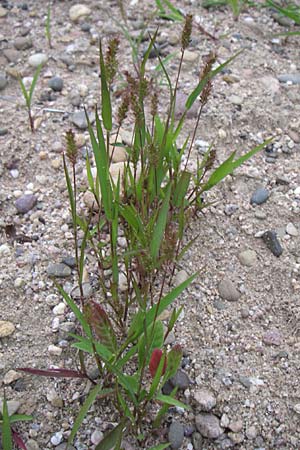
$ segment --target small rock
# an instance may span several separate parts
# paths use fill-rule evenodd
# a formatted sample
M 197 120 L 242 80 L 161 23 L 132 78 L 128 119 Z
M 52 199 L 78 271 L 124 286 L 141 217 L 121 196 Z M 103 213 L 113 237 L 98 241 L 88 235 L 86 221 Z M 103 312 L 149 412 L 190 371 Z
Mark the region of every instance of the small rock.
M 7 13 L 8 13 L 7 9 L 1 6 L 0 7 L 0 18 L 2 18 L 6 17 Z
M 65 264 L 61 263 L 52 263 L 48 266 L 47 270 L 47 274 L 50 276 L 61 278 L 67 277 L 71 275 L 71 268 Z
M 192 441 L 194 449 L 195 450 L 202 450 L 203 448 L 203 438 L 200 433 L 196 432 L 194 432 L 192 436 Z
M 180 422 L 176 421 L 173 421 L 169 429 L 168 436 L 168 440 L 170 443 L 172 449 L 179 449 L 181 446 L 183 442 L 184 438 L 184 427 Z
M 37 202 L 37 198 L 35 195 L 31 194 L 25 194 L 17 199 L 15 202 L 15 206 L 19 214 L 24 214 L 28 212 L 33 209 Z
M 224 278 L 219 284 L 218 288 L 219 294 L 224 300 L 231 301 L 238 301 L 241 295 L 239 291 L 236 288 L 230 279 L 226 278 Z
M 62 352 L 62 348 L 59 347 L 55 345 L 52 344 L 48 346 L 48 351 L 50 355 L 55 356 L 61 356 Z
M 51 160 L 51 166 L 56 170 L 57 170 L 61 167 L 62 163 L 61 159 L 55 159 Z
M 220 427 L 220 423 L 219 419 L 215 415 L 207 413 L 202 413 L 196 416 L 196 427 L 203 437 L 211 439 L 216 439 L 223 433 L 223 429 Z
M 60 432 L 55 433 L 51 438 L 50 440 L 52 444 L 52 445 L 57 446 L 60 444 L 63 438 L 63 434 L 60 430 Z
M 95 212 L 99 211 L 99 206 L 97 202 L 96 201 L 94 194 L 90 191 L 86 191 L 83 196 L 82 201 L 83 199 L 83 202 L 90 211 L 95 211 Z
M 243 422 L 241 420 L 237 420 L 235 421 L 231 421 L 228 426 L 230 430 L 236 433 L 240 432 L 243 428 Z
M 2 90 L 7 86 L 7 82 L 8 82 L 6 77 L 4 73 L 0 73 L 0 90 Z
M 61 92 L 63 88 L 64 83 L 62 79 L 63 78 L 57 77 L 59 76 L 55 76 L 51 78 L 50 78 L 48 82 L 48 86 L 54 91 L 57 92 Z
M 277 346 L 281 345 L 282 341 L 282 337 L 280 332 L 276 329 L 274 329 L 267 331 L 263 336 L 263 342 L 267 345 L 272 345 Z
M 257 430 L 255 426 L 249 426 L 246 430 L 246 435 L 249 440 L 252 440 L 256 438 L 257 436 Z
M 91 9 L 86 6 L 87 5 L 80 4 L 76 4 L 72 6 L 69 11 L 69 16 L 72 22 L 77 22 L 80 18 L 85 17 L 91 14 Z
M 15 331 L 15 327 L 13 323 L 12 322 L 0 320 L 0 338 L 6 337 L 10 335 Z
M 7 404 L 8 414 L 10 416 L 16 413 L 20 407 L 21 403 L 19 401 L 13 400 L 7 400 Z M 0 397 L 0 412 L 3 413 L 3 401 Z
M 4 244 L 0 245 L 0 257 L 6 256 L 10 255 L 11 251 L 9 245 L 7 244 Z
M 112 162 L 115 163 L 125 162 L 127 159 L 127 153 L 124 147 L 112 146 L 110 148 L 110 156 L 112 156 Z
M 180 270 L 176 275 L 174 279 L 174 283 L 176 287 L 177 286 L 181 284 L 186 281 L 189 277 L 186 271 L 184 270 Z
M 243 98 L 237 95 L 233 94 L 228 97 L 228 101 L 233 104 L 237 106 L 241 106 L 243 102 Z
M 291 235 L 289 236 L 297 237 L 299 235 L 299 231 L 298 230 L 293 223 L 292 224 L 291 222 L 287 224 L 286 229 L 287 234 Z
M 55 389 L 50 389 L 47 393 L 46 397 L 48 402 L 50 402 L 52 406 L 59 408 L 63 407 L 63 401 L 61 397 L 56 393 Z
M 243 433 L 238 433 L 230 432 L 229 431 L 228 436 L 233 443 L 236 444 L 240 444 L 244 441 L 244 437 Z
M 183 62 L 188 63 L 194 63 L 199 60 L 199 56 L 198 52 L 194 52 L 189 50 L 185 50 L 183 58 Z M 178 52 L 178 57 L 181 58 L 181 51 Z
M 40 65 L 41 65 L 45 64 L 48 60 L 48 56 L 45 54 L 41 53 L 37 53 L 30 56 L 28 60 L 29 65 L 36 68 Z
M 52 311 L 54 315 L 62 315 L 64 314 L 66 309 L 66 305 L 62 302 L 59 303 L 59 304 L 54 307 Z
M 33 46 L 32 39 L 29 37 L 28 36 L 24 37 L 20 36 L 22 37 L 17 37 L 14 42 L 14 47 L 18 50 L 25 50 L 29 49 Z
M 67 265 L 71 268 L 74 269 L 76 266 L 76 258 L 72 256 L 67 256 L 62 259 L 62 263 Z
M 38 444 L 35 440 L 31 439 L 30 439 L 26 442 L 26 446 L 27 450 L 40 450 L 40 448 Z
M 81 130 L 85 130 L 88 128 L 88 124 L 85 113 L 84 111 L 77 111 L 79 112 L 75 112 L 71 117 L 71 121 L 75 126 Z M 89 115 L 89 119 L 92 124 L 94 120 L 94 118 L 93 117 Z
M 238 205 L 232 204 L 227 204 L 226 206 L 225 204 L 224 211 L 225 215 L 229 216 L 229 217 L 233 215 L 238 209 L 239 208 Z
M 212 392 L 208 390 L 204 389 L 199 389 L 201 390 L 196 391 L 194 395 L 195 400 L 199 406 L 201 411 L 208 412 L 209 412 L 215 407 L 216 403 L 216 399 Z
M 4 384 L 7 385 L 8 385 L 21 378 L 22 378 L 22 374 L 19 372 L 13 370 L 9 370 L 5 375 L 3 379 Z
M 89 282 L 86 282 L 82 284 L 83 296 L 85 298 L 87 298 L 91 296 L 93 292 L 93 288 Z M 79 286 L 77 286 L 71 291 L 70 295 L 75 299 L 80 299 L 81 295 Z
M 257 256 L 255 251 L 253 250 L 248 249 L 239 253 L 238 258 L 241 264 L 245 266 L 250 267 L 254 265 L 257 261 Z
M 87 32 L 89 32 L 91 28 L 91 25 L 89 23 L 85 22 L 83 23 L 82 23 L 80 27 L 82 31 Z
M 278 76 L 278 78 L 279 82 L 284 83 L 291 82 L 289 83 L 296 84 L 300 84 L 300 73 L 295 73 L 293 74 L 283 74 Z
M 180 369 L 179 369 L 175 375 L 170 379 L 171 384 L 175 387 L 178 387 L 178 389 L 184 390 L 188 388 L 190 384 L 190 380 L 188 376 L 185 372 Z
M 267 215 L 263 210 L 259 209 L 255 209 L 255 210 L 254 214 L 257 219 L 262 220 L 266 219 L 267 217 Z
M 263 241 L 264 241 L 268 248 L 274 255 L 278 257 L 282 254 L 283 250 L 281 245 L 277 237 L 277 235 L 275 231 L 266 231 L 262 236 Z
M 178 119 L 182 116 L 186 109 L 185 105 L 188 98 L 188 96 L 182 92 L 178 91 L 176 96 L 175 113 L 175 117 Z M 186 116 L 188 119 L 192 119 L 197 117 L 198 113 L 198 107 L 197 102 L 195 102 L 192 107 L 188 110 Z
M 254 204 L 258 205 L 262 204 L 267 201 L 268 197 L 269 199 L 270 194 L 268 190 L 264 188 L 258 188 L 252 195 L 250 200 L 250 204 Z
M 74 339 L 68 334 L 71 333 L 75 333 L 76 329 L 76 324 L 75 326 L 74 322 L 63 322 L 59 324 L 59 333 L 61 338 L 65 340 L 69 340 Z
M 97 445 L 100 443 L 103 438 L 104 435 L 103 434 L 100 430 L 96 430 L 92 433 L 91 438 L 91 440 L 92 444 Z

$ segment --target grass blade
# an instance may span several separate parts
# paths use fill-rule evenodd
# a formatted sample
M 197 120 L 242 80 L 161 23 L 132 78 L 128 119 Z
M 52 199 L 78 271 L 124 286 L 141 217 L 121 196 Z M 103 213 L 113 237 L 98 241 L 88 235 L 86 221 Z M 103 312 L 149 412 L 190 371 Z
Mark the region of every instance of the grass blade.
M 43 66 L 41 63 L 37 68 L 34 75 L 30 88 L 29 93 L 29 103 L 31 104 L 33 93 L 39 76 Z
M 107 84 L 106 76 L 106 72 L 103 54 L 102 49 L 102 44 L 100 39 L 100 46 L 99 50 L 100 54 L 100 65 L 101 87 L 101 91 L 102 113 L 102 118 L 105 129 L 109 131 L 112 129 L 112 111 L 110 97 L 110 93 Z
M 12 442 L 12 435 L 10 423 L 10 419 L 8 414 L 8 410 L 6 398 L 4 398 L 3 405 L 3 410 L 2 414 L 3 418 L 2 425 L 2 443 L 5 450 L 11 450 L 13 449 Z
M 119 425 L 118 425 L 106 435 L 102 441 L 96 446 L 95 450 L 110 450 L 115 449 L 116 446 L 121 439 L 121 438 L 126 427 L 127 421 L 127 419 L 123 419 L 123 421 L 122 419 Z
M 153 260 L 155 263 L 158 256 L 161 244 L 165 231 L 169 209 L 170 203 L 171 188 L 171 184 L 169 183 L 160 211 L 158 217 L 156 224 L 153 231 L 152 238 L 150 245 L 150 253 Z

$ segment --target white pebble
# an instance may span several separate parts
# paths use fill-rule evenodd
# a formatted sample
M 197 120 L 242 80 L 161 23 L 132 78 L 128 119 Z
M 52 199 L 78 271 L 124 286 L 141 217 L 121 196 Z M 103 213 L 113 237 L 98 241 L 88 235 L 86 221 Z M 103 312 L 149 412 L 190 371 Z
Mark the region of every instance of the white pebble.
M 61 302 L 53 308 L 53 311 L 52 309 L 54 315 L 63 315 L 65 313 L 66 305 L 62 302 Z
M 294 191 L 294 193 L 296 196 L 300 195 L 300 186 L 298 186 Z
M 18 277 L 19 278 L 16 278 L 14 282 L 14 286 L 17 288 L 19 288 L 24 284 L 24 280 L 22 278 Z
M 11 176 L 16 179 L 16 177 L 17 179 L 19 175 L 19 171 L 16 169 L 12 169 L 10 172 Z
M 62 348 L 56 346 L 52 344 L 50 346 L 49 344 L 48 350 L 49 354 L 53 356 L 61 356 L 62 352 Z
M 51 437 L 51 441 L 52 445 L 57 446 L 62 442 L 63 434 L 62 432 L 58 432 L 56 433 Z
M 101 431 L 97 430 L 96 430 L 92 433 L 91 438 L 91 440 L 92 444 L 96 445 L 100 443 L 100 442 L 103 438 L 103 433 Z
M 2 244 L 0 247 L 0 257 L 3 256 L 8 256 L 10 253 L 10 247 L 6 244 Z

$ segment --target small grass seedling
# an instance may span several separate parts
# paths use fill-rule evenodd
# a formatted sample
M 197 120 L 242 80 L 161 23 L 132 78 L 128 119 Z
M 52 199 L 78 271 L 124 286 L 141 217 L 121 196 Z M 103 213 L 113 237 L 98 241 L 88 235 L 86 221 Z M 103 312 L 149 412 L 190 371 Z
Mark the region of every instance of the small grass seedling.
M 31 131 L 34 132 L 34 119 L 32 113 L 31 105 L 32 103 L 32 99 L 35 87 L 42 68 L 42 64 L 37 67 L 37 68 L 31 83 L 29 91 L 28 92 L 20 75 L 19 78 L 19 82 L 23 96 L 25 100 L 30 124 Z
M 51 4 L 49 3 L 48 5 L 46 21 L 45 30 L 45 34 L 48 44 L 48 45 L 50 49 L 54 48 L 52 46 L 51 25 Z
M 8 407 L 7 402 L 5 397 L 3 403 L 3 409 L 0 413 L 0 428 L 1 432 L 2 446 L 4 450 L 12 450 L 14 445 L 21 449 L 27 449 L 21 437 L 17 431 L 12 427 L 12 424 L 22 421 L 29 421 L 33 419 L 33 417 L 28 415 L 18 414 L 9 415 Z

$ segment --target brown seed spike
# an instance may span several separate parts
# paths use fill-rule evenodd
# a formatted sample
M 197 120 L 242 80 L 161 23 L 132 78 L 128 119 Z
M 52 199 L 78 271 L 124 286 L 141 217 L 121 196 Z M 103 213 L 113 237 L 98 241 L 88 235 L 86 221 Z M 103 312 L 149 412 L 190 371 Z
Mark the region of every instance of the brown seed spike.
M 71 129 L 66 132 L 66 153 L 68 158 L 73 165 L 75 165 L 77 160 L 78 152 L 75 141 L 75 136 L 72 130 Z
M 185 23 L 182 34 L 181 40 L 181 44 L 182 50 L 184 50 L 189 46 L 192 30 L 192 26 L 193 16 L 189 14 L 187 14 L 185 19 Z

